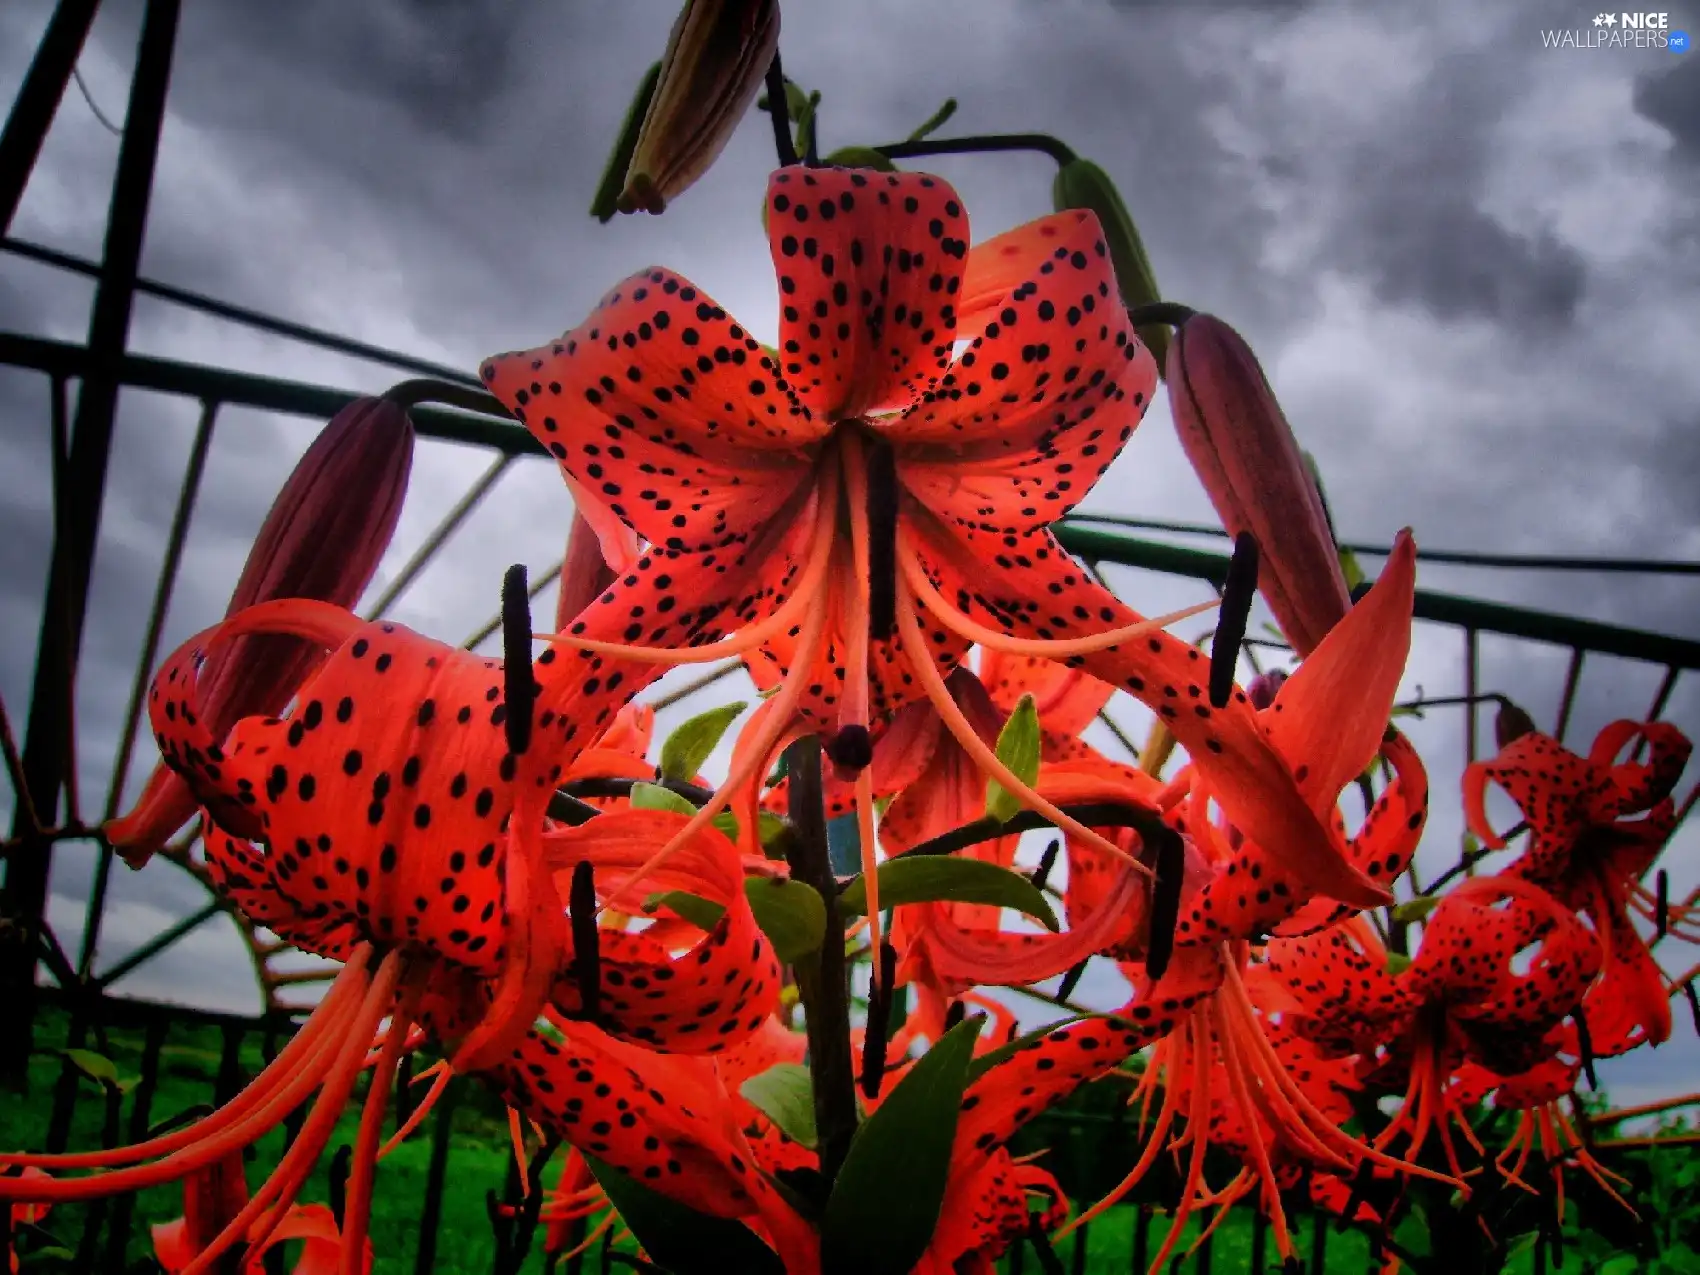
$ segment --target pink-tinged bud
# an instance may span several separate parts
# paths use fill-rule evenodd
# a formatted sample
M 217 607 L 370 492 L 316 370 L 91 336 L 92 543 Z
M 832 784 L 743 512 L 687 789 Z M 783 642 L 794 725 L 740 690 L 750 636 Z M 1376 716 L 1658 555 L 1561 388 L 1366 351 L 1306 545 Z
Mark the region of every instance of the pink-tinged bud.
M 363 398 L 350 403 L 326 425 L 280 491 L 254 543 L 225 615 L 229 616 L 260 602 L 286 598 L 318 599 L 351 609 L 362 595 L 393 535 L 409 480 L 415 435 L 405 409 L 385 398 Z M 200 674 L 200 694 L 207 726 L 218 740 L 242 717 L 275 715 L 283 709 L 324 656 L 318 648 L 298 638 L 266 635 L 239 638 L 212 649 Z M 199 804 L 185 783 L 162 764 L 155 768 L 136 807 L 106 826 L 107 837 L 127 863 L 138 868 L 197 813 Z
M 1246 688 L 1247 695 L 1254 707 L 1259 710 L 1267 709 L 1272 705 L 1281 687 L 1288 679 L 1288 674 L 1283 670 L 1275 669 L 1256 676 Z
M 1510 700 L 1502 700 L 1495 718 L 1494 728 L 1497 747 L 1502 750 L 1523 736 L 1536 733 L 1538 729 L 1529 714 Z
M 1210 315 L 1198 314 L 1180 327 L 1167 356 L 1167 378 L 1179 440 L 1230 536 L 1249 530 L 1262 552 L 1259 587 L 1286 638 L 1301 657 L 1309 654 L 1352 604 L 1324 507 L 1293 433 L 1254 354 L 1236 331 Z

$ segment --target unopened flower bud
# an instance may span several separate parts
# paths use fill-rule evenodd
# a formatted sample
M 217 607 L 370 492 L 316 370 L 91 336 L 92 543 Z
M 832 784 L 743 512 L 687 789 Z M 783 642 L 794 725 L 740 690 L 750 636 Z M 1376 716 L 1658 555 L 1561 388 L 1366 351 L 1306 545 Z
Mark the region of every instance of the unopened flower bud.
M 659 213 L 711 166 L 758 94 L 778 46 L 780 20 L 777 0 L 687 0 L 673 30 L 655 89 L 640 129 L 618 206 L 621 212 L 645 211 Z
M 1349 609 L 1351 600 L 1324 507 L 1293 433 L 1253 352 L 1233 329 L 1212 316 L 1199 314 L 1185 321 L 1168 352 L 1168 376 L 1173 414 L 1181 444 L 1230 536 L 1249 530 L 1263 553 L 1259 587 L 1286 638 L 1301 657 L 1309 654 Z
M 1053 201 L 1056 212 L 1077 209 L 1093 211 L 1103 229 L 1123 304 L 1129 308 L 1154 304 L 1161 298 L 1143 242 L 1114 182 L 1100 166 L 1089 160 L 1078 158 L 1060 167 L 1053 183 Z M 1138 328 L 1139 336 L 1150 349 L 1159 369 L 1164 369 L 1171 336 L 1167 325 L 1156 324 Z
M 1254 707 L 1260 711 L 1269 708 L 1273 703 L 1281 687 L 1290 676 L 1283 670 L 1275 669 L 1255 676 L 1246 689 L 1247 695 Z
M 226 613 L 227 618 L 259 602 L 288 598 L 314 599 L 352 608 L 372 578 L 394 532 L 408 484 L 415 436 L 405 409 L 385 398 L 362 398 L 351 403 L 331 419 L 302 458 L 277 497 L 255 541 Z M 198 677 L 204 722 L 215 739 L 221 739 L 239 719 L 281 712 L 324 655 L 310 642 L 287 635 L 243 636 L 211 649 Z M 107 837 L 126 862 L 137 868 L 195 815 L 199 805 L 186 783 L 162 764 L 154 770 L 136 807 L 106 826 Z
M 1502 750 L 1525 735 L 1537 733 L 1538 728 L 1528 713 L 1517 705 L 1507 700 L 1502 700 L 1495 718 L 1494 728 L 1497 747 Z

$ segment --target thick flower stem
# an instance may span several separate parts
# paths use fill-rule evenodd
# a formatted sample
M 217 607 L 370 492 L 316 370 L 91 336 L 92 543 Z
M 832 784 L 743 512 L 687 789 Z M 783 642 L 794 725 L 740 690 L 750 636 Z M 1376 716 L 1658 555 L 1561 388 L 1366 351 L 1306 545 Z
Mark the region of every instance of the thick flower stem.
M 808 736 L 793 743 L 785 752 L 792 834 L 786 847 L 792 878 L 814 887 L 826 904 L 825 940 L 813 962 L 806 958 L 796 966 L 798 989 L 804 1011 L 822 1177 L 829 1187 L 842 1165 L 857 1124 L 854 1071 L 850 1040 L 849 991 L 836 880 L 830 863 L 821 774 L 821 745 L 817 736 Z

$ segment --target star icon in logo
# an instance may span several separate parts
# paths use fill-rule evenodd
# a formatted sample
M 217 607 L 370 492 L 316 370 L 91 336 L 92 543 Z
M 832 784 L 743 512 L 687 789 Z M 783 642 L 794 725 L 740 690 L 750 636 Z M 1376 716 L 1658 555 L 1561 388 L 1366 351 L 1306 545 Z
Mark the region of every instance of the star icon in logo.
M 1617 16 L 1612 13 L 1603 14 L 1605 25 L 1609 27 L 1615 26 L 1617 22 Z
M 1604 25 L 1607 16 L 1603 14 L 1597 14 L 1593 20 L 1593 25 L 1597 27 Z

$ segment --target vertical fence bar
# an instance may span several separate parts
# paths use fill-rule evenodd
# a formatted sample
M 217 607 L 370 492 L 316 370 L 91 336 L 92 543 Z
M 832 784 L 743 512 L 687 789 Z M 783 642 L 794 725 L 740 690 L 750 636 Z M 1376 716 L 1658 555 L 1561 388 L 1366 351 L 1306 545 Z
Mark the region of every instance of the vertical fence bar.
M 147 1022 L 140 1076 L 132 1100 L 128 1138 L 131 1144 L 144 1142 L 149 1127 L 151 1107 L 157 1087 L 161 1052 L 169 1030 L 169 1018 L 157 1011 Z M 133 1192 L 118 1197 L 114 1203 L 103 1270 L 120 1271 L 126 1269 L 125 1256 L 129 1241 L 135 1200 Z
M 90 372 L 80 389 L 68 463 L 68 490 L 54 493 L 65 498 L 64 538 L 56 537 L 38 644 L 23 761 L 35 809 L 50 820 L 70 769 L 67 746 L 71 723 L 59 706 L 69 703 L 79 655 L 118 395 L 117 363 L 126 346 L 169 84 L 181 0 L 149 0 L 144 18 L 111 201 L 101 279 L 95 295 L 89 329 Z M 46 902 L 52 842 L 24 827 L 20 818 L 13 835 L 26 837 L 8 859 L 4 908 L 29 941 L 0 952 L 0 1002 L 7 1006 L 10 1030 L 0 1038 L 0 1076 L 21 1088 L 26 1082 L 37 1000 L 35 982 L 36 942 Z
M 50 19 L 0 135 L 0 236 L 8 232 L 58 108 L 69 85 L 99 5 L 99 0 L 61 0 Z
M 1326 1214 L 1318 1208 L 1312 1214 L 1311 1262 L 1310 1267 L 1311 1275 L 1324 1275 L 1326 1268 L 1326 1255 L 1328 1230 Z
M 203 400 L 201 413 L 168 536 L 167 545 L 136 670 L 124 724 L 115 759 L 103 818 L 110 821 L 118 814 L 160 639 L 181 564 L 181 557 L 204 469 L 218 409 L 217 402 Z M 77 970 L 80 978 L 88 979 L 96 953 L 113 858 L 111 846 L 102 842 L 87 908 Z
M 1076 1241 L 1073 1249 L 1071 1263 L 1072 1275 L 1084 1275 L 1087 1269 L 1087 1265 L 1089 1242 L 1089 1225 L 1082 1224 L 1075 1232 Z
M 1133 1275 L 1145 1275 L 1149 1264 L 1149 1252 L 1151 1217 L 1149 1206 L 1142 1202 L 1137 1208 L 1132 1240 L 1132 1257 L 1130 1269 Z
M 1268 1220 L 1261 1208 L 1253 1211 L 1251 1227 L 1250 1254 L 1250 1275 L 1264 1275 L 1266 1268 L 1266 1256 L 1268 1232 Z
M 1573 646 L 1562 692 L 1554 738 L 1562 743 L 1566 734 L 1575 700 L 1579 677 L 1586 653 L 1585 648 Z

